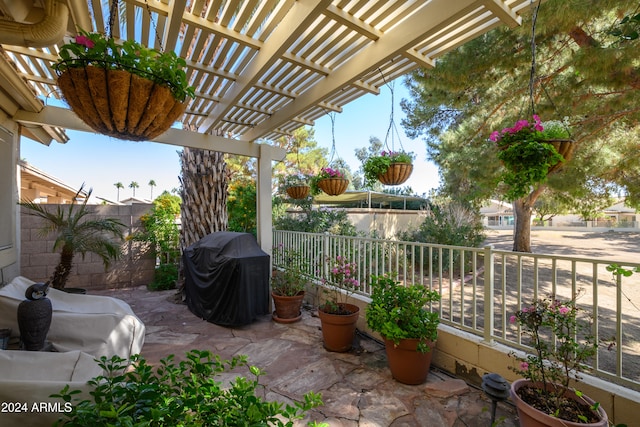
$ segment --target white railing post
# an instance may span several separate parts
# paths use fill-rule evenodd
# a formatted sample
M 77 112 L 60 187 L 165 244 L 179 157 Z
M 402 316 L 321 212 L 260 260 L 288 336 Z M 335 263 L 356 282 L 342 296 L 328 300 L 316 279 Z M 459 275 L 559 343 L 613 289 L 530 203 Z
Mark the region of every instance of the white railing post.
M 484 247 L 484 324 L 483 335 L 485 344 L 494 345 L 493 335 L 494 325 L 494 261 L 493 246 L 489 245 Z

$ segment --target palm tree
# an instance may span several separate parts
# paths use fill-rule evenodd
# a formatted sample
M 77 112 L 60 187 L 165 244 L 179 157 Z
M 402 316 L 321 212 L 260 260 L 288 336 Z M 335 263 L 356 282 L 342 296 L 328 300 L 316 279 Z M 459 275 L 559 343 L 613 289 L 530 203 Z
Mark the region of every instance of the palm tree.
M 116 219 L 108 218 L 87 219 L 93 212 L 87 208 L 87 203 L 92 192 L 90 188 L 81 204 L 72 203 L 67 206 L 58 205 L 56 210 L 51 212 L 42 205 L 29 201 L 19 203 L 29 210 L 27 214 L 42 218 L 45 223 L 39 233 L 44 237 L 51 234 L 55 235 L 53 251 L 60 249 L 60 260 L 54 271 L 50 281 L 52 286 L 57 289 L 64 289 L 66 282 L 71 271 L 74 255 L 79 252 L 84 257 L 88 252 L 97 254 L 102 260 L 106 270 L 112 260 L 118 259 L 121 253 L 120 245 L 109 238 L 109 235 L 122 240 L 125 224 Z M 83 184 L 73 198 L 75 202 L 83 190 Z
M 139 184 L 135 181 L 133 181 L 129 184 L 129 188 L 132 188 L 133 192 L 133 197 L 135 197 L 135 192 L 136 188 L 139 188 Z
M 150 180 L 148 184 L 150 187 L 150 200 L 153 200 L 153 187 L 157 185 L 156 183 L 153 179 L 151 180 Z
M 124 188 L 124 184 L 123 186 L 122 182 L 118 182 L 113 185 L 117 188 L 117 201 L 119 201 L 119 191 Z

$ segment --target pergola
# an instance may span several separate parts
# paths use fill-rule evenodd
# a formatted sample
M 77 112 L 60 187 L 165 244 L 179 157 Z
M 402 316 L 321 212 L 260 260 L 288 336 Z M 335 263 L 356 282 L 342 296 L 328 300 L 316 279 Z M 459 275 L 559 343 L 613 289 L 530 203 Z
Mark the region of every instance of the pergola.
M 434 67 L 438 57 L 500 25 L 517 26 L 521 21 L 519 14 L 531 7 L 531 0 L 170 0 L 124 0 L 112 34 L 119 39 L 132 39 L 166 51 L 173 50 L 187 61 L 187 72 L 197 96 L 191 101 L 182 120 L 184 130 L 172 129 L 157 138 L 157 142 L 219 151 L 258 158 L 259 237 L 264 247 L 271 241 L 270 181 L 272 160 L 281 160 L 285 153 L 268 142 L 291 133 L 300 126 L 309 125 L 328 112 L 340 112 L 346 104 L 365 94 L 378 94 L 380 86 L 419 67 Z M 67 138 L 63 129 L 90 130 L 69 109 L 45 105 L 48 99 L 60 99 L 52 64 L 56 59 L 62 35 L 75 35 L 77 29 L 107 32 L 108 8 L 104 0 L 0 0 L 0 42 L 3 54 L 0 58 L 0 108 L 13 120 L 21 124 L 23 134 L 47 144 L 54 140 L 63 143 Z

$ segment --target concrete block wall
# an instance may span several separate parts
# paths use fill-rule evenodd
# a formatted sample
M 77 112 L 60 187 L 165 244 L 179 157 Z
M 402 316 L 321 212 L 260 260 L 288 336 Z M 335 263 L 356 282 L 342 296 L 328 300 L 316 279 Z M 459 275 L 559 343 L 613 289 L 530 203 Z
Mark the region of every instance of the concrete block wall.
M 122 243 L 122 257 L 110 265 L 106 271 L 102 260 L 96 255 L 88 252 L 83 260 L 82 254 L 75 254 L 71 275 L 65 286 L 92 289 L 126 288 L 146 285 L 152 281 L 155 267 L 155 257 L 147 244 L 126 239 Z M 52 252 L 54 241 L 52 236 L 42 237 L 40 230 L 43 225 L 42 220 L 27 213 L 27 209 L 21 207 L 21 219 L 20 236 L 21 240 L 20 275 L 35 281 L 45 281 L 49 279 L 59 261 L 59 252 Z M 128 227 L 124 231 L 125 237 L 131 235 L 142 228 L 140 217 L 151 210 L 152 204 L 134 204 L 125 206 L 107 205 L 90 206 L 96 217 L 116 218 Z M 51 209 L 57 209 L 57 205 L 44 205 Z M 63 205 L 64 209 L 69 205 Z

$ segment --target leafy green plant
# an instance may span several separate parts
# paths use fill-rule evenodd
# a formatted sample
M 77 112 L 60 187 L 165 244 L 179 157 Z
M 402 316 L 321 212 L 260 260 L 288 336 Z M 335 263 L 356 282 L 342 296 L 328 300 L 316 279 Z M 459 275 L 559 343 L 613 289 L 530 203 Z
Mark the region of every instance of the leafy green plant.
M 502 181 L 509 187 L 506 193 L 507 200 L 515 200 L 521 198 L 530 193 L 532 187 L 546 181 L 549 168 L 564 160 L 554 147 L 549 141 L 569 138 L 569 133 L 560 122 L 547 122 L 543 124 L 538 116 L 534 115 L 534 122 L 530 124 L 528 120 L 518 120 L 513 127 L 504 128 L 501 132 L 495 131 L 490 135 L 490 140 L 495 142 L 500 151 L 497 156 L 502 162 L 506 169 L 502 176 Z
M 121 249 L 119 243 L 111 238 L 121 241 L 124 237 L 123 231 L 126 227 L 122 222 L 113 218 L 89 218 L 94 212 L 86 206 L 93 191 L 91 189 L 87 192 L 83 203 L 71 203 L 67 205 L 58 205 L 54 210 L 33 201 L 22 202 L 19 204 L 27 209 L 27 214 L 41 218 L 44 222 L 40 232 L 42 236 L 54 235 L 53 252 L 60 250 L 60 260 L 51 276 L 51 285 L 56 289 L 64 289 L 72 267 L 75 254 L 79 253 L 84 257 L 88 253 L 94 253 L 102 259 L 106 269 L 113 260 L 117 260 L 121 254 Z M 73 197 L 74 202 L 78 199 L 83 191 L 84 183 Z
M 154 273 L 154 281 L 148 285 L 150 290 L 164 290 L 174 288 L 178 277 L 178 266 L 180 253 L 179 244 L 179 229 L 176 220 L 180 212 L 181 198 L 165 191 L 154 200 L 152 209 L 149 214 L 142 215 L 140 219 L 144 230 L 130 235 L 128 239 L 150 243 L 159 262 Z
M 419 339 L 418 352 L 427 352 L 430 348 L 425 341 L 435 341 L 437 337 L 437 330 L 440 320 L 439 313 L 431 311 L 427 305 L 439 301 L 441 297 L 438 292 L 419 285 L 403 286 L 390 275 L 371 276 L 371 284 L 372 288 L 371 301 L 366 311 L 366 320 L 369 327 L 397 345 L 403 339 Z
M 187 61 L 177 56 L 174 51 L 162 52 L 149 48 L 133 40 L 128 40 L 121 44 L 117 44 L 114 38 L 106 38 L 103 34 L 80 31 L 72 42 L 61 45 L 59 54 L 60 58 L 53 66 L 57 72 L 62 73 L 70 68 L 80 68 L 90 65 L 107 69 L 122 69 L 159 84 L 167 86 L 177 101 L 183 101 L 188 97 L 195 98 L 194 88 L 189 85 L 187 76 L 184 70 Z
M 247 366 L 247 356 L 235 356 L 229 360 L 224 360 L 208 351 L 191 350 L 186 355 L 186 360 L 175 364 L 173 354 L 163 359 L 155 367 L 148 364 L 142 356 L 134 354 L 129 361 L 114 355 L 110 360 L 104 356 L 97 362 L 105 374 L 89 380 L 89 385 L 93 387 L 92 400 L 81 400 L 77 398 L 80 390 L 71 390 L 67 384 L 60 393 L 51 396 L 73 404 L 72 410 L 64 415 L 55 425 L 70 427 L 171 426 L 293 426 L 293 421 L 304 417 L 305 412 L 322 404 L 321 395 L 311 392 L 304 394 L 304 402 L 296 402 L 292 405 L 266 401 L 254 394 L 260 385 L 258 381 L 263 372 L 258 367 L 250 366 L 249 370 L 254 378 L 237 377 L 227 386 L 215 378 L 237 367 Z
M 354 262 L 350 262 L 348 258 L 339 255 L 334 258 L 326 257 L 326 263 L 328 266 L 328 277 L 322 279 L 323 290 L 326 296 L 326 299 L 321 308 L 325 313 L 336 314 L 345 314 L 344 304 L 348 301 L 348 299 L 360 286 L 357 273 L 357 264 Z
M 303 258 L 300 252 L 293 249 L 286 248 L 281 244 L 273 247 L 272 254 L 273 264 L 276 268 L 273 273 L 271 280 L 271 286 L 272 290 L 276 295 L 285 296 L 294 296 L 305 290 L 305 286 L 308 281 L 306 272 L 309 270 L 309 264 L 307 260 Z
M 517 364 L 509 368 L 527 380 L 541 383 L 541 387 L 528 387 L 524 389 L 532 393 L 519 396 L 527 403 L 548 414 L 565 420 L 579 422 L 596 422 L 599 418 L 587 404 L 585 412 L 581 410 L 585 405 L 575 405 L 576 401 L 565 397 L 571 381 L 580 379 L 579 373 L 587 371 L 587 363 L 596 353 L 598 346 L 589 324 L 578 320 L 580 309 L 575 305 L 575 300 L 561 301 L 553 298 L 536 299 L 531 305 L 523 308 L 510 317 L 510 323 L 517 325 L 522 335 L 529 338 L 534 353 L 523 356 L 511 353 Z
M 363 165 L 364 176 L 367 183 L 372 183 L 378 180 L 378 176 L 387 172 L 391 164 L 396 163 L 407 163 L 412 164 L 415 157 L 415 153 L 409 153 L 402 151 L 395 152 L 391 151 L 382 151 L 379 156 L 371 156 L 367 158 Z

